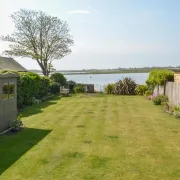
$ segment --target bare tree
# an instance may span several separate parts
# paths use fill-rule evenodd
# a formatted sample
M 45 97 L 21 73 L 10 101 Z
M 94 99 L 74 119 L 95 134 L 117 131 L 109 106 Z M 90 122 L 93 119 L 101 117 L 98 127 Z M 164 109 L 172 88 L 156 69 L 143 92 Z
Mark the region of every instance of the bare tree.
M 12 14 L 11 17 L 15 25 L 15 29 L 11 35 L 1 36 L 1 40 L 10 42 L 9 50 L 4 51 L 6 55 L 22 57 L 28 57 L 33 59 L 37 61 L 42 70 L 42 72 L 45 76 L 49 75 L 51 69 L 52 61 L 55 60 L 60 59 L 72 52 L 71 51 L 70 46 L 73 45 L 73 40 L 69 33 L 69 30 L 67 22 L 61 20 L 56 17 L 52 17 L 41 11 L 37 11 L 27 10 L 21 9 L 21 10 Z

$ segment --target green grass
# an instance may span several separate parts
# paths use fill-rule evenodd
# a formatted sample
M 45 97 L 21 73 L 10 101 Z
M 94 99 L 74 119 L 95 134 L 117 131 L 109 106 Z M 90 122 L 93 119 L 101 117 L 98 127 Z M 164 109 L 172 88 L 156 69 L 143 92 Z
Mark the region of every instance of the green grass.
M 80 96 L 69 97 L 60 99 L 58 98 L 41 104 L 35 105 L 25 110 L 22 114 L 22 118 L 25 128 L 21 131 L 14 135 L 10 134 L 5 136 L 0 136 L 0 180 L 82 180 L 141 180 L 150 180 L 154 179 L 161 180 L 169 180 L 180 179 L 180 121 L 173 118 L 164 112 L 158 107 L 153 105 L 150 101 L 146 100 L 142 97 L 114 96 L 92 96 L 78 95 Z

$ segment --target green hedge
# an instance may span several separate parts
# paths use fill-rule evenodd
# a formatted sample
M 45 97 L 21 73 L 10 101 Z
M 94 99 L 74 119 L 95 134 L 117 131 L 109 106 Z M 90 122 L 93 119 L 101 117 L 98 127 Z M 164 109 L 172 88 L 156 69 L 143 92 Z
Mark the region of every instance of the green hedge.
M 41 79 L 39 75 L 35 73 L 30 72 L 26 72 L 24 73 L 19 73 L 20 75 L 18 82 L 17 88 L 18 102 L 18 106 L 20 107 L 24 105 L 31 105 L 32 103 L 32 98 L 39 98 L 39 92 L 41 84 Z
M 27 105 L 31 105 L 33 103 L 33 99 L 47 99 L 44 97 L 49 96 L 51 95 L 49 94 L 55 94 L 59 92 L 60 90 L 60 84 L 52 81 L 50 78 L 42 76 L 39 76 L 38 74 L 30 72 L 22 72 L 20 73 L 15 71 L 7 70 L 2 70 L 1 69 L 0 74 L 6 75 L 4 74 L 17 74 L 19 75 L 17 87 L 17 99 L 18 107 L 22 107 Z
M 174 81 L 174 72 L 169 70 L 163 69 L 153 69 L 155 70 L 151 71 L 147 80 L 146 83 L 148 85 L 148 89 L 151 90 L 153 90 L 156 85 L 163 85 L 168 81 Z
M 61 86 L 65 86 L 66 84 L 66 79 L 63 74 L 59 73 L 55 73 L 51 75 L 50 78 L 53 82 L 59 83 Z
M 48 77 L 44 76 L 40 76 L 40 86 L 38 96 L 39 100 L 40 99 L 45 96 L 50 92 L 50 87 L 52 82 Z

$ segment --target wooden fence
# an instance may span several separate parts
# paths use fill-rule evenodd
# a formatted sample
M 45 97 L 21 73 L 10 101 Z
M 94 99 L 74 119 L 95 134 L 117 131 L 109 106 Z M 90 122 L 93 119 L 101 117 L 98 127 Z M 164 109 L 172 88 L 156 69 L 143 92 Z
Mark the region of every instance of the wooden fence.
M 163 85 L 157 85 L 154 90 L 154 95 L 167 95 L 169 99 L 170 102 L 175 105 L 179 105 L 180 103 L 180 83 L 172 82 L 167 82 L 166 85 L 162 86 Z

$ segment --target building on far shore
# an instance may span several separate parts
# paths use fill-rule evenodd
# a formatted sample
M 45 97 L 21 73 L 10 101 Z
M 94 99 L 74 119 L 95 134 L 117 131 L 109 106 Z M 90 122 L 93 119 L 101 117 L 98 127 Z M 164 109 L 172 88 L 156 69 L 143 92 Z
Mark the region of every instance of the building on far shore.
M 27 70 L 25 68 L 12 58 L 5 57 L 1 57 L 0 55 L 0 70 L 6 69 L 11 70 L 17 71 L 20 72 L 26 72 Z

